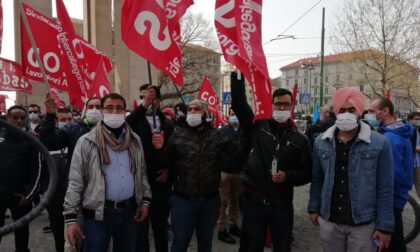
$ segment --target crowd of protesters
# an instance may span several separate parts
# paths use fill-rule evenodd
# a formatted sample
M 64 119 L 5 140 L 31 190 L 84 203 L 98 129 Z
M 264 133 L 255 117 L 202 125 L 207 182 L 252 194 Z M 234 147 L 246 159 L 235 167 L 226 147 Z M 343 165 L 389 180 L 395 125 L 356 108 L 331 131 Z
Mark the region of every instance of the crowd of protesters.
M 34 104 L 27 107 L 13 106 L 8 109 L 5 118 L 9 123 L 37 137 L 48 149 L 56 162 L 58 174 L 58 187 L 47 208 L 57 252 L 65 251 L 65 242 L 72 249 L 93 252 L 107 252 L 112 241 L 113 251 L 150 251 L 149 238 L 149 225 L 153 234 L 155 252 L 187 251 L 194 233 L 197 237 L 197 250 L 201 252 L 212 251 L 213 230 L 217 227 L 217 239 L 233 245 L 239 239 L 240 251 L 260 252 L 265 248 L 267 231 L 272 236 L 272 251 L 291 251 L 294 214 L 293 205 L 294 187 L 311 183 L 308 207 L 309 222 L 319 226 L 319 234 L 325 251 L 383 251 L 406 251 L 403 234 L 402 212 L 413 184 L 420 195 L 420 112 L 412 112 L 405 121 L 398 119 L 391 101 L 381 96 L 365 105 L 365 96 L 355 87 L 340 88 L 333 94 L 332 107 L 322 107 L 319 121 L 307 128 L 306 135 L 298 131 L 291 114 L 295 103 L 291 91 L 281 88 L 274 91 L 272 97 L 273 118 L 256 120 L 246 98 L 244 79 L 238 79 L 236 73 L 231 74 L 232 106 L 229 110 L 228 125 L 215 129 L 206 101 L 194 100 L 187 105 L 180 103 L 173 107 L 160 108 L 161 93 L 158 87 L 147 84 L 141 86 L 136 108 L 128 114 L 126 99 L 114 92 L 101 98 L 92 97 L 87 100 L 82 113 L 57 107 L 55 100 L 48 94 L 45 100 L 45 112 L 42 116 L 41 106 Z M 0 226 L 4 225 L 7 208 L 13 220 L 17 220 L 30 211 L 47 187 L 48 175 L 43 157 L 22 135 L 0 127 Z M 27 224 L 14 231 L 16 251 L 28 251 L 29 230 Z M 168 228 L 173 231 L 173 241 L 169 243 Z

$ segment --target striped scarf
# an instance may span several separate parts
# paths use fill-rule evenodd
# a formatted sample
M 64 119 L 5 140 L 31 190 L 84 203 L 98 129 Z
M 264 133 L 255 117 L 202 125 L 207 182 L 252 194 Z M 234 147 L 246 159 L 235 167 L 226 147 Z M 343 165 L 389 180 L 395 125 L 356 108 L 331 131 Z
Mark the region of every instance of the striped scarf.
M 99 121 L 96 126 L 97 136 L 98 152 L 101 164 L 110 165 L 111 161 L 108 154 L 107 148 L 107 144 L 115 151 L 119 152 L 124 151 L 128 149 L 131 163 L 131 171 L 134 175 L 137 162 L 137 156 L 135 153 L 135 148 L 134 144 L 132 140 L 131 130 L 126 123 L 123 126 L 123 132 L 125 132 L 125 137 L 124 142 L 120 143 L 111 132 L 108 131 L 102 123 L 102 121 Z

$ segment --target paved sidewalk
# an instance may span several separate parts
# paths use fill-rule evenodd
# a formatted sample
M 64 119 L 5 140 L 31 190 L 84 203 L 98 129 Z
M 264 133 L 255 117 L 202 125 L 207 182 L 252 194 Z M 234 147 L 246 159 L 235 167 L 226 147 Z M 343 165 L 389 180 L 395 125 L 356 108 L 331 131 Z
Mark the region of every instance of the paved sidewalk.
M 306 210 L 309 194 L 309 186 L 306 186 L 295 189 L 295 193 L 294 203 L 295 209 L 294 232 L 295 241 L 293 242 L 292 251 L 297 252 L 305 252 L 322 251 L 321 244 L 318 235 L 318 229 L 310 223 Z M 54 252 L 54 243 L 52 233 L 46 234 L 42 233 L 42 228 L 47 225 L 47 214 L 43 214 L 33 221 L 30 226 L 30 248 L 32 252 Z M 217 234 L 215 230 L 213 247 L 213 251 L 218 252 L 229 252 L 238 251 L 238 242 L 233 245 L 228 245 L 217 240 Z M 4 237 L 0 244 L 0 252 L 10 252 L 14 251 L 14 239 L 13 235 L 9 235 Z M 408 247 L 410 252 L 420 252 L 420 236 L 408 245 Z M 195 239 L 194 237 L 189 250 L 190 252 L 197 250 Z M 150 243 L 153 248 L 153 240 Z M 268 247 L 265 251 L 271 251 Z M 155 251 L 152 248 L 151 251 Z

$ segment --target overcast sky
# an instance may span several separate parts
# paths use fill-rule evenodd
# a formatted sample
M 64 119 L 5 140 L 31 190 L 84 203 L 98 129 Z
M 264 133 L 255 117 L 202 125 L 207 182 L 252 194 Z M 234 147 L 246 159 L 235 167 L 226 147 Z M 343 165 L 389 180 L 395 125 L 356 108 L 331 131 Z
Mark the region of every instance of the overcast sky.
M 321 32 L 322 7 L 326 7 L 326 45 L 325 50 L 327 54 L 333 52 L 329 43 L 330 31 L 335 19 L 334 15 L 340 12 L 338 4 L 343 0 L 263 0 L 263 13 L 262 32 L 264 48 L 267 60 L 268 67 L 271 79 L 281 74 L 279 68 L 301 58 L 315 56 L 320 53 L 321 39 L 320 40 Z M 1 54 L 2 57 L 14 60 L 13 37 L 13 19 L 11 6 L 12 0 L 3 0 L 4 30 L 2 51 Z M 213 25 L 215 0 L 195 0 L 195 4 L 189 8 L 195 13 L 202 12 L 204 15 Z M 82 0 L 64 0 L 70 14 L 73 17 L 82 19 Z M 270 42 L 271 40 L 281 33 L 288 35 L 292 35 L 298 39 L 283 39 Z M 286 32 L 283 32 L 296 21 L 314 5 L 317 5 Z

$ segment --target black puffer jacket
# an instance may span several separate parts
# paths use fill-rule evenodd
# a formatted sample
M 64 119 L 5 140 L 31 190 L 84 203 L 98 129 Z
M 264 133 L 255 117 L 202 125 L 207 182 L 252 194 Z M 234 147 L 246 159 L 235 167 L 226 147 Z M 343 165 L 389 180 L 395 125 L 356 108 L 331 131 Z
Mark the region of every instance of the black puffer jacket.
M 35 184 L 38 176 L 39 167 L 38 162 L 38 152 L 34 145 L 33 145 L 25 138 L 21 134 L 17 134 L 9 131 L 4 128 L 0 128 L 0 193 L 20 193 L 28 196 Z
M 231 83 L 232 101 L 232 108 L 235 112 L 240 122 L 242 128 L 248 138 L 250 151 L 248 159 L 241 173 L 241 178 L 247 188 L 251 188 L 252 191 L 263 197 L 279 199 L 289 201 L 293 201 L 293 187 L 309 183 L 311 178 L 311 163 L 310 144 L 308 138 L 296 130 L 292 122 L 282 127 L 276 122 L 270 119 L 264 120 L 260 120 L 253 122 L 253 113 L 246 100 L 245 91 L 244 80 L 237 80 L 236 73 L 232 73 Z M 278 158 L 277 169 L 284 171 L 286 175 L 285 182 L 277 184 L 272 182 L 271 167 L 274 155 Z M 279 151 L 275 150 L 279 143 Z
M 235 155 L 235 150 L 236 146 L 226 138 L 216 129 L 212 128 L 206 124 L 203 129 L 199 130 L 189 127 L 183 128 L 179 127 L 172 135 L 170 139 L 166 150 L 168 159 L 171 165 L 174 182 L 174 194 L 184 195 L 197 197 L 200 196 L 217 195 L 220 181 L 220 153 L 223 151 Z
M 221 165 L 221 169 L 223 172 L 230 173 L 238 173 L 241 171 L 243 163 L 239 159 L 237 155 L 231 155 L 228 153 L 222 152 L 220 157 L 221 159 L 220 163 Z M 226 125 L 219 129 L 219 131 L 226 137 L 233 142 L 237 144 L 239 143 L 241 134 L 241 129 L 236 130 L 230 125 Z

